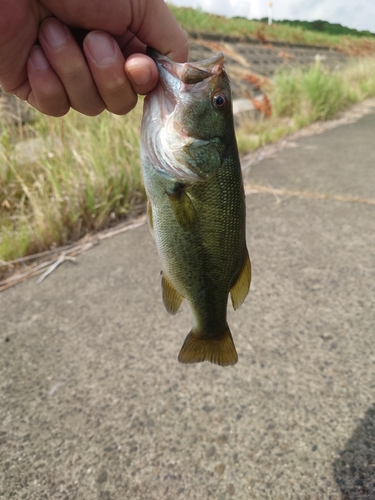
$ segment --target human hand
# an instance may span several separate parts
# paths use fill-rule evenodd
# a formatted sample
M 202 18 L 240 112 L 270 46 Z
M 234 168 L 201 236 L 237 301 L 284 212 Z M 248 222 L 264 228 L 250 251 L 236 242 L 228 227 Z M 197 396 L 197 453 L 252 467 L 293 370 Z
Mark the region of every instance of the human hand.
M 138 94 L 146 94 L 154 88 L 158 80 L 156 65 L 145 53 L 145 47 L 149 45 L 179 62 L 186 62 L 189 42 L 163 0 L 70 0 L 16 0 L 0 0 L 0 84 L 5 91 L 11 93 L 28 102 L 43 113 L 54 116 L 61 116 L 67 113 L 71 107 L 84 114 L 94 116 L 106 109 L 117 114 L 125 114 L 135 106 Z M 88 31 L 81 48 L 68 26 L 81 28 Z

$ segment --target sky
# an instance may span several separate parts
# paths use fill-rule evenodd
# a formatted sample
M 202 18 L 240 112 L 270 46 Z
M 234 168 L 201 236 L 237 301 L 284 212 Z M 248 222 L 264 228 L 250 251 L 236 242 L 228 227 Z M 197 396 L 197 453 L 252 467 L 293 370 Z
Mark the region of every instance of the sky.
M 359 30 L 368 30 L 375 33 L 375 0 L 273 0 L 272 14 L 274 19 L 307 20 L 305 21 L 324 20 L 334 23 L 339 23 L 345 26 Z M 193 7 L 194 8 L 200 7 L 204 11 L 226 16 L 228 17 L 241 16 L 251 19 L 257 19 L 268 16 L 268 8 L 269 0 L 169 0 L 167 1 L 179 6 Z

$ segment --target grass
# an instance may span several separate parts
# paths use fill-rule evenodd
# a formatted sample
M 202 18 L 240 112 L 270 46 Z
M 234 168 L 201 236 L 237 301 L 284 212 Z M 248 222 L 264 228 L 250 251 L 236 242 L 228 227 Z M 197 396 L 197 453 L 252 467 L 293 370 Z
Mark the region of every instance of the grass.
M 184 30 L 189 31 L 212 33 L 252 38 L 256 38 L 264 43 L 267 41 L 277 41 L 310 45 L 315 45 L 324 46 L 337 49 L 351 55 L 363 55 L 375 53 L 375 39 L 371 37 L 340 36 L 306 30 L 300 27 L 283 24 L 274 23 L 270 26 L 266 23 L 254 20 L 248 20 L 244 18 L 230 18 L 215 15 L 204 12 L 200 9 L 186 8 L 168 4 L 170 9 Z
M 27 127 L 3 126 L 0 131 L 0 261 L 7 261 L 53 248 L 79 239 L 88 233 L 109 227 L 127 216 L 136 209 L 144 210 L 144 192 L 141 176 L 139 155 L 140 125 L 142 106 L 138 105 L 128 116 L 120 117 L 106 113 L 94 118 L 86 117 L 74 112 L 58 119 L 38 114 L 35 122 Z M 241 155 L 266 144 L 274 142 L 309 123 L 334 117 L 338 111 L 375 94 L 375 58 L 358 60 L 335 72 L 328 72 L 319 64 L 309 68 L 277 72 L 272 84 L 265 90 L 270 100 L 273 112 L 270 118 L 242 124 L 236 132 Z M 0 280 L 5 274 L 7 266 L 0 266 Z M 23 148 L 19 147 L 19 140 L 27 141 Z
M 141 105 L 129 115 L 120 117 L 107 113 L 95 118 L 89 118 L 72 111 L 65 117 L 57 119 L 38 114 L 36 122 L 27 128 L 3 127 L 0 133 L 0 260 L 7 261 L 24 255 L 31 254 L 78 239 L 86 234 L 109 226 L 126 217 L 132 208 L 144 200 L 144 192 L 141 178 L 139 153 Z M 27 137 L 27 149 L 21 150 L 15 140 Z
M 343 36 L 347 36 L 348 35 L 358 37 L 364 36 L 367 37 L 371 37 L 375 36 L 375 33 L 373 33 L 368 30 L 359 30 L 351 28 L 345 27 L 338 23 L 331 23 L 327 21 L 318 20 L 312 21 L 288 20 L 275 20 L 272 22 L 280 24 L 285 24 L 296 27 L 301 27 L 302 29 L 317 32 L 323 32 L 327 34 Z M 264 17 L 265 18 L 259 19 L 264 22 L 268 22 L 268 18 Z
M 296 68 L 288 71 L 283 70 L 276 73 L 273 83 L 266 91 L 271 102 L 273 112 L 270 119 L 265 119 L 255 122 L 243 123 L 237 132 L 238 145 L 241 154 L 251 151 L 259 147 L 276 141 L 312 122 L 328 120 L 334 118 L 338 112 L 347 108 L 351 105 L 370 97 L 375 96 L 375 58 L 364 58 L 350 63 L 338 72 L 328 72 L 320 63 L 305 69 Z

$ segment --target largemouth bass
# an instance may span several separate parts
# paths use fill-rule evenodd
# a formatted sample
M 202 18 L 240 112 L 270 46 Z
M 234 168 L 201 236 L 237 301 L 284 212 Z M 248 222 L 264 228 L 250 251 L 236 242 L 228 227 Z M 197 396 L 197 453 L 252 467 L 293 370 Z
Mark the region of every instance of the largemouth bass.
M 159 73 L 159 84 L 145 99 L 142 126 L 141 155 L 143 175 L 148 201 L 148 220 L 162 264 L 162 294 L 165 307 L 169 313 L 176 314 L 185 297 L 194 313 L 195 323 L 185 340 L 178 357 L 181 363 L 208 361 L 221 365 L 231 365 L 237 363 L 238 357 L 227 321 L 227 301 L 230 293 L 234 310 L 240 306 L 248 293 L 251 276 L 251 268 L 245 237 L 245 196 L 233 122 L 230 82 L 223 66 L 224 56 L 220 53 L 210 59 L 194 63 L 177 63 L 149 48 L 147 53 L 155 60 Z

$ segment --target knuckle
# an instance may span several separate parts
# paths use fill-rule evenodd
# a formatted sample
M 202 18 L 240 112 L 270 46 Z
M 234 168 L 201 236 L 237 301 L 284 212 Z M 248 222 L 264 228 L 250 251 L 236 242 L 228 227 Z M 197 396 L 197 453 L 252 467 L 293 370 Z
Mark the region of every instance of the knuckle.
M 70 104 L 65 99 L 64 102 L 56 102 L 56 100 L 52 100 L 50 99 L 44 103 L 40 103 L 41 109 L 42 107 L 41 111 L 45 114 L 56 117 L 60 117 L 63 116 L 69 112 L 70 108 Z
M 43 93 L 40 92 L 40 89 L 34 89 L 33 95 L 28 97 L 27 100 L 30 104 L 44 114 L 51 116 L 58 117 L 62 116 L 68 113 L 70 108 L 70 104 L 65 93 L 61 91 L 61 89 L 46 86 Z
M 103 112 L 106 107 L 104 102 L 95 99 L 89 101 L 85 101 L 82 99 L 80 99 L 76 102 L 71 103 L 72 108 L 81 113 L 87 116 L 91 116 L 93 117 L 98 115 Z
M 116 78 L 105 78 L 101 83 L 101 87 L 105 90 L 111 92 L 117 92 L 122 91 L 126 92 L 127 87 L 128 88 L 129 84 L 127 80 L 124 76 L 121 75 Z
M 69 104 L 67 104 L 56 106 L 56 104 L 48 102 L 38 102 L 38 104 L 37 109 L 44 114 L 50 116 L 56 117 L 60 117 L 65 115 L 69 112 L 70 108 Z
M 119 100 L 119 98 L 116 102 L 108 103 L 107 106 L 107 110 L 115 114 L 120 115 L 124 115 L 128 113 L 135 108 L 136 104 L 137 104 L 138 98 L 136 94 L 133 94 L 135 95 L 130 97 L 132 98 L 126 100 L 126 102 L 125 103 L 123 99 Z
M 59 77 L 65 82 L 66 82 L 72 85 L 81 85 L 85 75 L 84 76 L 85 71 L 83 71 L 83 67 L 78 64 L 77 65 L 73 65 L 65 66 L 58 72 Z
M 99 106 L 98 106 L 85 109 L 86 110 L 76 110 L 88 116 L 93 116 L 91 117 L 97 116 L 103 112 L 106 108 L 104 104 Z
M 57 117 L 61 117 L 65 115 L 69 112 L 70 108 L 70 106 L 66 106 L 65 108 L 54 111 L 50 113 L 49 112 L 50 116 Z

